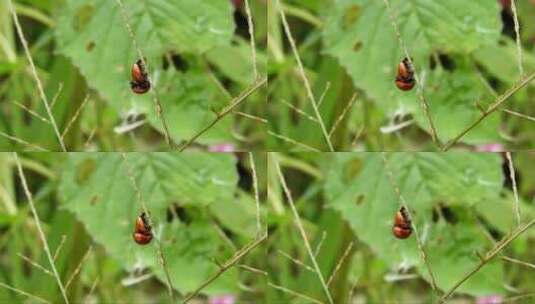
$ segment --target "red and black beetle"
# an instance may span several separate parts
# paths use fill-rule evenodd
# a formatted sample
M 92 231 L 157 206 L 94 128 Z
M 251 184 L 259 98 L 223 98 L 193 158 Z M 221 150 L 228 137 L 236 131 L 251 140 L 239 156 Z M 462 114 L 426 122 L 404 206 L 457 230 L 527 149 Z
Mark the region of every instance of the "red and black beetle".
M 150 90 L 151 86 L 145 66 L 142 60 L 138 59 L 133 65 L 131 71 L 132 81 L 130 82 L 132 91 L 137 94 L 143 94 Z
M 394 224 L 392 228 L 392 231 L 395 237 L 401 239 L 405 239 L 409 237 L 411 235 L 412 231 L 412 225 L 411 220 L 409 216 L 405 207 L 401 207 L 399 211 L 395 214 L 394 220 Z
M 149 244 L 153 237 L 152 233 L 152 229 L 149 223 L 145 213 L 144 212 L 139 216 L 137 217 L 134 230 L 133 237 L 135 242 L 140 245 L 144 245 Z
M 400 90 L 404 91 L 408 91 L 412 89 L 415 85 L 414 70 L 413 66 L 408 58 L 405 57 L 398 65 L 397 75 L 395 81 L 396 85 Z

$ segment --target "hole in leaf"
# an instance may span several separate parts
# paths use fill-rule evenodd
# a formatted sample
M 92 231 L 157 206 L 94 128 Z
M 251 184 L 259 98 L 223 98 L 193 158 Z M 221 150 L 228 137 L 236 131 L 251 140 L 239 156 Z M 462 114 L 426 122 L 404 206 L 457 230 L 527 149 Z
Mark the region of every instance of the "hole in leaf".
M 358 206 L 360 206 L 364 201 L 365 196 L 361 194 L 360 194 L 356 197 L 355 201 L 355 204 Z
M 352 49 L 354 52 L 358 52 L 362 47 L 363 45 L 362 41 L 358 40 L 359 41 L 356 41 L 353 45 Z
M 100 197 L 99 195 L 96 195 L 92 196 L 92 197 L 90 201 L 90 205 L 92 205 L 92 206 L 100 202 Z
M 86 51 L 90 52 L 94 49 L 95 45 L 96 45 L 94 41 L 91 41 L 87 43 L 86 46 Z

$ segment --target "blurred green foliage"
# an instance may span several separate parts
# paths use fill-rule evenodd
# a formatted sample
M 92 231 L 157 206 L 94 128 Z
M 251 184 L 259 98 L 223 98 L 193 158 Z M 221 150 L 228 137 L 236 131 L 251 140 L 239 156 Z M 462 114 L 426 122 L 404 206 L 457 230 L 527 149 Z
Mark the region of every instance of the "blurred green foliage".
M 416 229 L 409 239 L 397 240 L 392 233 L 394 216 L 400 207 L 400 202 L 389 177 L 381 153 L 303 153 L 277 154 L 269 158 L 270 210 L 268 217 L 271 233 L 268 241 L 271 254 L 268 267 L 270 282 L 322 301 L 326 300 L 317 275 L 283 256 L 279 250 L 308 265 L 312 265 L 300 235 L 295 227 L 293 215 L 285 204 L 286 199 L 276 175 L 272 170 L 274 157 L 279 160 L 318 262 L 323 275 L 328 280 L 350 244 L 354 243 L 349 255 L 342 263 L 329 288 L 335 303 L 347 303 L 351 288 L 355 298 L 368 303 L 386 303 L 395 300 L 401 303 L 433 303 L 438 300 L 431 287 L 429 274 L 414 235 L 418 233 L 439 289 L 444 293 L 480 262 L 478 254 L 483 255 L 515 227 L 514 198 L 510 184 L 509 173 L 500 154 L 470 153 L 399 153 L 385 154 L 396 185 L 409 209 Z M 480 296 L 499 295 L 503 297 L 533 293 L 533 272 L 526 266 L 512 264 L 497 257 L 487 264 L 459 288 L 457 298 L 469 300 Z M 520 198 L 521 221 L 525 223 L 535 218 L 535 210 L 532 200 L 534 174 L 532 170 L 534 155 L 529 153 L 513 153 Z M 532 228 L 502 251 L 501 255 L 529 262 L 535 258 L 531 249 L 535 234 Z M 270 303 L 302 303 L 302 298 L 268 287 Z
M 89 100 L 65 138 L 68 151 L 169 150 L 163 139 L 162 122 L 155 111 L 153 91 L 140 96 L 132 93 L 129 82 L 131 65 L 139 58 L 138 47 L 147 61 L 150 79 L 157 90 L 172 139 L 177 143 L 189 139 L 215 119 L 217 111 L 228 105 L 232 97 L 238 95 L 254 81 L 252 59 L 244 5 L 235 6 L 229 1 L 214 2 L 154 0 L 144 2 L 125 0 L 123 10 L 116 1 L 79 0 L 13 1 L 40 78 L 44 84 L 49 103 L 57 93 L 59 84 L 63 84 L 63 89 L 52 111 L 61 132 L 65 129 L 87 95 Z M 15 104 L 20 104 L 43 117 L 47 116 L 9 12 L 7 0 L 1 0 L 0 8 L 0 132 L 54 151 L 60 150 L 51 126 Z M 263 148 L 263 126 L 258 121 L 231 113 L 197 140 L 200 148 L 221 144 L 232 144 L 236 149 L 249 150 Z M 259 74 L 264 76 L 267 62 L 263 50 L 266 46 L 265 3 L 252 1 L 251 6 L 255 29 Z M 239 107 L 239 111 L 262 117 L 265 99 L 261 90 Z M 0 142 L 0 150 L 26 149 L 26 146 L 2 136 Z M 132 29 L 137 45 L 128 31 L 125 16 Z
M 331 137 L 337 151 L 375 151 L 438 150 L 431 140 L 428 120 L 423 111 L 417 88 L 405 93 L 397 89 L 394 82 L 398 63 L 406 56 L 396 34 L 389 12 L 393 15 L 404 43 L 415 65 L 441 143 L 452 139 L 481 116 L 480 107 L 485 107 L 495 100 L 495 94 L 502 94 L 520 79 L 511 7 L 502 7 L 499 1 L 485 0 L 464 1 L 460 0 L 444 1 L 420 0 L 413 1 L 389 0 L 391 11 L 386 10 L 384 0 L 302 1 L 284 1 L 283 10 L 289 19 L 289 24 L 317 100 L 330 82 L 330 87 L 320 108 L 321 115 L 329 131 L 348 105 L 353 94 L 357 93 L 357 100 Z M 270 22 L 269 74 L 271 80 L 269 94 L 269 119 L 271 131 L 321 150 L 328 150 L 318 125 L 285 105 L 284 101 L 314 116 L 286 37 L 282 32 L 278 11 L 274 4 L 269 13 Z M 499 143 L 507 149 L 527 149 L 535 144 L 531 135 L 535 129 L 533 121 L 497 111 L 463 137 L 461 142 L 475 148 L 481 145 Z M 533 53 L 535 5 L 528 1 L 518 1 L 519 21 L 521 25 L 524 70 L 526 76 L 535 70 L 535 59 Z M 504 108 L 530 116 L 535 114 L 529 102 L 533 97 L 533 84 L 518 92 L 505 103 Z M 303 150 L 290 142 L 270 137 L 267 144 L 272 151 Z
M 71 302 L 125 302 L 168 301 L 165 276 L 158 252 L 160 245 L 174 287 L 180 296 L 190 293 L 218 271 L 219 266 L 258 235 L 255 203 L 249 154 L 216 154 L 130 153 L 125 154 L 132 176 L 120 153 L 29 153 L 21 156 L 22 165 L 51 251 L 55 253 L 63 237 L 65 242 L 58 254 L 56 265 L 64 284 L 73 278 L 67 291 Z M 18 256 L 23 255 L 49 269 L 49 265 L 18 176 L 12 154 L 2 153 L 0 160 L 0 282 L 53 302 L 63 301 L 55 279 Z M 234 266 L 200 292 L 199 300 L 209 295 L 232 295 L 238 301 L 247 302 L 263 295 L 265 283 L 262 277 Z M 150 245 L 138 246 L 133 239 L 135 220 L 143 210 L 139 195 L 145 203 L 150 215 L 154 238 Z M 254 154 L 261 198 L 265 198 L 266 154 Z M 264 254 L 260 246 L 239 262 L 254 267 L 262 268 Z M 0 303 L 21 303 L 26 298 L 4 288 L 0 288 Z M 86 260 L 81 261 L 89 246 L 93 247 Z M 140 193 L 134 188 L 131 178 L 136 180 Z M 78 275 L 72 276 L 77 267 L 81 267 Z M 91 293 L 93 284 L 97 285 Z

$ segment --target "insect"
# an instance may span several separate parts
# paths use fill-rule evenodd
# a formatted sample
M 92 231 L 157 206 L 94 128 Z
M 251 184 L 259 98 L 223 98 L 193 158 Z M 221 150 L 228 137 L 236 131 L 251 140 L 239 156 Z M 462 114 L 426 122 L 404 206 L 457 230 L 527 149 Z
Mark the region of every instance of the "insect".
M 142 245 L 144 245 L 149 244 L 153 237 L 150 224 L 149 224 L 145 213 L 144 212 L 139 216 L 137 217 L 135 225 L 135 229 L 133 235 L 134 240 L 137 244 Z
M 151 85 L 146 70 L 145 66 L 142 60 L 138 59 L 132 67 L 131 71 L 132 81 L 130 82 L 132 91 L 137 94 L 143 94 L 150 90 Z
M 411 220 L 409 216 L 405 207 L 401 207 L 399 211 L 395 214 L 394 220 L 394 224 L 392 228 L 392 233 L 393 231 L 394 236 L 400 239 L 405 239 L 409 237 L 411 235 L 412 231 L 412 227 Z
M 412 89 L 415 85 L 414 70 L 413 66 L 408 58 L 405 57 L 398 65 L 398 69 L 395 81 L 396 85 L 400 90 L 404 91 L 408 91 Z

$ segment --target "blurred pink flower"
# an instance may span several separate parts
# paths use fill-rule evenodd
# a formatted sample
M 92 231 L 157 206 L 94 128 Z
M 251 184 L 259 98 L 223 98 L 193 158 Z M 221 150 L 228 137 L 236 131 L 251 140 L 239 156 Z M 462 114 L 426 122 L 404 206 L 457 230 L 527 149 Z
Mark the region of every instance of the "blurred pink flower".
M 503 8 L 509 8 L 511 4 L 511 0 L 501 0 L 497 1 L 502 5 Z
M 209 298 L 209 304 L 234 304 L 235 302 L 235 296 L 233 295 L 221 295 L 217 296 L 213 296 Z
M 504 147 L 502 144 L 496 143 L 492 143 L 494 144 L 485 144 L 476 146 L 476 151 L 479 152 L 502 152 L 504 151 Z
M 497 295 L 492 295 L 488 296 L 478 297 L 476 303 L 479 304 L 501 304 L 503 300 L 503 299 L 501 296 Z
M 236 150 L 234 145 L 229 143 L 224 143 L 220 144 L 216 144 L 209 147 L 208 150 L 210 152 L 235 152 L 235 150 Z
M 239 9 L 242 5 L 243 3 L 242 2 L 244 1 L 240 0 L 231 0 L 232 3 L 236 9 Z

